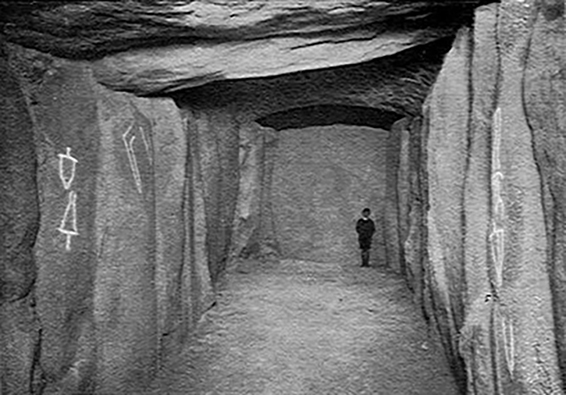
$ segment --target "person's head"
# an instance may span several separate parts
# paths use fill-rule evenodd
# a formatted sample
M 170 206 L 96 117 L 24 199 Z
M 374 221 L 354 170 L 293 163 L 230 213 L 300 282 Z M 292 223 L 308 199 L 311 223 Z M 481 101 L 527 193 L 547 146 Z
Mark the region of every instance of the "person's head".
M 362 215 L 364 218 L 368 218 L 370 216 L 371 212 L 369 208 L 364 208 L 362 211 Z

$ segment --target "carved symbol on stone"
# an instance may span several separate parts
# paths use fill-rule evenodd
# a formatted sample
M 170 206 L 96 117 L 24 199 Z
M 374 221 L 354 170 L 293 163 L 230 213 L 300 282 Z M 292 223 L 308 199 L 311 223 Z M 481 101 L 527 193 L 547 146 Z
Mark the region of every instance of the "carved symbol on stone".
M 142 193 L 142 189 L 141 178 L 138 166 L 137 161 L 133 147 L 133 144 L 135 140 L 135 135 L 130 138 L 129 137 L 130 132 L 133 130 L 134 125 L 131 125 L 125 133 L 123 134 L 122 139 L 125 145 L 128 158 L 130 166 L 134 179 L 137 189 L 140 194 Z
M 149 143 L 147 138 L 143 130 L 143 129 L 140 128 L 141 135 L 142 137 L 142 141 L 143 141 L 147 156 L 148 156 L 150 164 L 152 165 L 153 164 L 151 152 Z
M 500 287 L 502 283 L 502 279 L 504 256 L 504 242 L 505 234 L 504 230 L 496 227 L 494 221 L 494 228 L 490 236 L 491 247 L 492 255 L 495 265 L 496 279 L 496 284 Z
M 68 197 L 68 201 L 63 218 L 59 227 L 58 230 L 62 233 L 66 235 L 66 250 L 69 251 L 71 250 L 71 237 L 79 235 L 77 228 L 76 213 L 76 201 L 77 195 L 74 191 L 70 191 Z
M 140 135 L 145 148 L 146 153 L 148 157 L 150 164 L 152 164 L 152 160 L 151 149 L 150 144 L 147 138 L 143 129 L 139 127 L 134 128 L 135 124 L 132 124 L 128 129 L 122 136 L 122 139 L 126 148 L 126 151 L 132 173 L 137 189 L 140 194 L 142 193 L 142 184 L 141 177 L 138 165 L 136 154 L 134 150 L 134 144 L 136 137 L 138 131 Z
M 69 189 L 75 177 L 76 165 L 78 161 L 77 159 L 71 156 L 71 148 L 67 146 L 65 154 L 58 154 L 59 158 L 59 176 L 65 190 Z
M 503 342 L 504 348 L 504 354 L 508 370 L 510 375 L 513 376 L 514 366 L 514 337 L 513 324 L 511 319 L 507 319 L 503 317 L 502 320 Z
M 504 252 L 505 231 L 504 227 L 505 209 L 504 202 L 502 198 L 502 181 L 504 177 L 501 171 L 500 157 L 501 135 L 502 130 L 501 125 L 501 112 L 499 107 L 494 113 L 493 120 L 492 175 L 491 180 L 492 186 L 491 191 L 492 213 L 493 218 L 492 223 L 492 231 L 489 237 L 496 278 L 495 281 L 498 287 L 502 286 L 502 282 L 504 259 Z
M 500 108 L 497 108 L 494 114 L 493 119 L 493 158 L 492 156 L 493 166 L 494 170 L 499 170 L 501 166 L 500 163 L 500 155 L 501 139 L 502 129 L 501 112 Z

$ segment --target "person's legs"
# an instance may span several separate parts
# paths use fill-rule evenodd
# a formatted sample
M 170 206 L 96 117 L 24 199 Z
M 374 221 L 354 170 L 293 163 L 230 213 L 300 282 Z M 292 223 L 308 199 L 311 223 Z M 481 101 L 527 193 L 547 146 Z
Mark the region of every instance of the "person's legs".
M 369 267 L 369 260 L 370 250 L 368 249 L 362 249 L 361 251 L 362 265 L 360 266 L 365 267 Z

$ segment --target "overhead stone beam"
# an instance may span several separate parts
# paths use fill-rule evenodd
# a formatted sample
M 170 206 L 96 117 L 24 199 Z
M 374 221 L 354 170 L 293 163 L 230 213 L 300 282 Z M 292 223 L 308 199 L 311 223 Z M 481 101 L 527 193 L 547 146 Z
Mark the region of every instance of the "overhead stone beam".
M 124 2 L 112 1 L 0 1 L 0 24 L 8 40 L 62 57 L 81 58 L 99 57 L 110 52 L 121 51 L 136 47 L 202 39 L 225 40 L 245 40 L 272 37 L 325 33 L 375 24 L 403 23 L 437 15 L 438 23 L 447 24 L 486 0 L 462 0 L 457 2 L 442 0 L 417 1 L 397 0 L 378 1 L 372 0 L 302 0 L 292 1 L 246 0 L 137 0 Z
M 359 30 L 345 34 L 327 34 L 314 37 L 280 37 L 247 41 L 235 41 L 212 44 L 205 42 L 199 42 L 192 45 L 178 45 L 128 51 L 108 56 L 93 63 L 93 68 L 98 81 L 112 89 L 126 91 L 141 95 L 163 94 L 194 87 L 216 80 L 242 79 L 272 76 L 307 70 L 320 69 L 359 63 L 386 56 L 454 34 L 454 27 L 449 26 L 445 28 L 423 29 L 411 31 L 388 31 L 381 33 L 376 33 L 369 30 Z

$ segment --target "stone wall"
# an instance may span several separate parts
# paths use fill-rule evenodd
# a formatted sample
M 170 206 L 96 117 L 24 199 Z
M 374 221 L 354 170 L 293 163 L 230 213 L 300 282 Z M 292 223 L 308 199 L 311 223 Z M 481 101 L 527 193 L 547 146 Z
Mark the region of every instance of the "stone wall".
M 34 309 L 35 301 L 34 285 L 37 275 L 37 267 L 33 254 L 33 248 L 39 225 L 39 204 L 36 177 L 37 161 L 34 146 L 33 126 L 23 93 L 17 81 L 17 77 L 8 64 L 8 53 L 0 39 L 0 83 L 2 87 L 0 94 L 0 184 L 0 393 L 5 394 L 31 392 L 38 381 L 34 374 L 37 370 L 38 364 L 36 356 L 40 332 L 36 313 Z
M 470 394 L 504 394 L 563 393 L 564 357 L 564 287 L 561 184 L 565 99 L 564 92 L 564 6 L 558 2 L 505 1 L 476 9 L 474 28 L 461 30 L 448 55 L 424 107 L 421 135 L 425 140 L 421 158 L 426 167 L 423 192 L 428 210 L 426 217 L 410 216 L 410 227 L 425 227 L 421 244 L 427 247 L 422 261 L 423 277 L 422 302 L 427 316 L 441 338 L 447 355 L 458 376 L 466 379 L 465 390 Z M 417 270 L 412 253 L 407 266 Z M 409 282 L 415 284 L 414 273 Z
M 3 214 L 17 213 L 19 202 L 26 205 L 26 214 L 18 215 L 23 221 L 17 226 L 23 230 L 7 233 L 25 251 L 19 255 L 25 262 L 9 259 L 8 273 L 23 273 L 1 287 L 7 303 L 1 306 L 10 311 L 9 320 L 2 320 L 3 343 L 2 356 L 2 393 L 25 393 L 34 371 L 45 393 L 116 393 L 131 392 L 148 382 L 158 368 L 163 353 L 175 350 L 202 313 L 213 302 L 207 262 L 204 193 L 195 155 L 191 155 L 186 126 L 172 99 L 145 99 L 110 91 L 95 82 L 88 63 L 67 61 L 12 46 L 8 52 L 12 74 L 6 73 L 12 103 L 7 115 L 20 120 L 19 129 L 31 133 L 24 146 L 10 151 L 22 160 L 7 156 L 9 168 L 21 174 L 20 199 L 3 208 Z M 38 215 L 40 219 L 35 244 L 25 238 L 34 236 Z M 15 366 L 26 380 L 15 381 Z M 33 202 L 36 197 L 40 205 L 34 210 Z
M 284 130 L 279 132 L 272 185 L 272 196 L 276 235 L 282 255 L 287 257 L 322 262 L 350 262 L 354 265 L 359 263 L 359 253 L 355 225 L 362 209 L 367 206 L 372 209 L 377 231 L 374 237 L 372 265 L 387 266 L 384 245 L 384 228 L 386 152 L 387 131 L 373 128 L 338 124 L 339 125 Z

